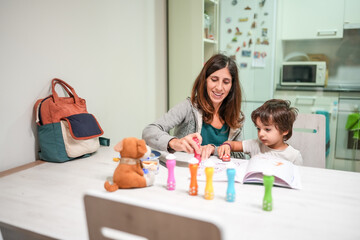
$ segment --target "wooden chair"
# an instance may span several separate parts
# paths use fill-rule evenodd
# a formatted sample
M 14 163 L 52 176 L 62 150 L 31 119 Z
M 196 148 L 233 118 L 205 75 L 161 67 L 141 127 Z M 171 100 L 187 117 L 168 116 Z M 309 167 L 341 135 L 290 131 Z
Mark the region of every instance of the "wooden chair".
M 318 114 L 299 114 L 293 126 L 293 136 L 286 142 L 296 149 L 300 151 L 303 158 L 303 165 L 313 167 L 325 168 L 326 162 L 326 143 L 325 139 L 326 129 L 326 120 L 324 115 Z
M 186 209 L 175 209 L 174 207 L 168 208 L 155 203 L 150 203 L 140 199 L 129 198 L 116 194 L 107 194 L 95 192 L 89 192 L 85 194 L 84 200 L 88 229 L 89 239 L 99 240 L 102 239 L 140 239 L 159 240 L 198 239 L 217 240 L 222 239 L 222 231 L 219 224 L 213 221 L 208 218 L 196 216 L 190 213 L 186 213 Z

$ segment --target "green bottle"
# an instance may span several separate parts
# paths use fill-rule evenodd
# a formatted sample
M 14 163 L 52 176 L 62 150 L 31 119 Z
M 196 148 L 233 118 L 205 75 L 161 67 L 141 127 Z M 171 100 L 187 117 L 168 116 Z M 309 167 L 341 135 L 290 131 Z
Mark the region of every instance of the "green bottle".
M 265 173 L 264 171 L 263 176 L 263 183 L 265 188 L 265 192 L 263 200 L 263 210 L 266 211 L 272 211 L 272 189 L 274 181 L 274 176 L 271 174 Z

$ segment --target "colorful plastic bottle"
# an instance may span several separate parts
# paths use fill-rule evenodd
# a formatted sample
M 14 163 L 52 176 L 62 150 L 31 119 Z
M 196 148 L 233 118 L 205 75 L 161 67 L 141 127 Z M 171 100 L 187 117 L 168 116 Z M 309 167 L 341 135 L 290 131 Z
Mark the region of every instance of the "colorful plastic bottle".
M 235 192 L 235 177 L 236 173 L 235 166 L 232 162 L 229 162 L 227 165 L 227 173 L 228 183 L 226 195 L 226 201 L 231 202 L 235 202 L 236 193 Z
M 194 150 L 194 156 L 197 160 L 198 159 L 199 162 L 201 162 L 201 156 L 198 152 L 197 154 Z M 196 143 L 199 148 L 200 148 L 200 144 L 198 138 L 197 137 L 193 137 L 193 139 Z
M 174 170 L 176 163 L 176 156 L 174 154 L 170 154 L 166 156 L 166 164 L 168 171 L 167 188 L 167 190 L 175 190 L 176 184 L 174 172 Z
M 191 158 L 189 161 L 189 168 L 191 177 L 190 182 L 189 191 L 189 195 L 196 196 L 198 193 L 197 173 L 198 168 L 199 164 L 199 163 L 198 159 L 194 158 Z
M 266 211 L 272 211 L 273 204 L 272 203 L 272 189 L 274 181 L 274 177 L 272 173 L 270 172 L 263 172 L 263 182 L 265 189 L 265 191 L 263 201 L 263 210 Z
M 214 193 L 213 182 L 214 166 L 213 162 L 212 162 L 208 160 L 207 159 L 207 163 L 205 163 L 206 184 L 205 189 L 205 196 L 204 196 L 206 200 L 210 200 L 214 199 Z

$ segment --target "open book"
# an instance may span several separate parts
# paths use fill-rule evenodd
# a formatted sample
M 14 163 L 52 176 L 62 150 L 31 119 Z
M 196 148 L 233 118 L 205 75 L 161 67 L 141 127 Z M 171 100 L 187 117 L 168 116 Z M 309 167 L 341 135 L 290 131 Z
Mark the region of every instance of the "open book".
M 285 160 L 268 155 L 257 155 L 248 160 L 231 159 L 232 163 L 234 163 L 236 172 L 235 181 L 242 183 L 263 183 L 263 171 L 271 171 L 275 178 L 274 185 L 284 187 L 298 189 L 302 188 L 299 171 L 297 166 L 290 162 Z M 220 160 L 216 157 L 210 157 L 208 160 L 201 162 L 198 169 L 198 173 L 197 177 L 199 181 L 206 181 L 205 168 L 206 161 L 213 161 L 215 165 L 214 170 L 213 181 L 227 181 L 226 167 L 227 163 Z

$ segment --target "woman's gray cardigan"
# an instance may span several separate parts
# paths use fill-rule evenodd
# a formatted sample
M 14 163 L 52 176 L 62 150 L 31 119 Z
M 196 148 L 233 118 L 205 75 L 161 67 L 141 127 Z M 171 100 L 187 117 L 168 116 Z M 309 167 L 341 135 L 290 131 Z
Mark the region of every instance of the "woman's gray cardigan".
M 146 126 L 142 133 L 142 137 L 150 147 L 162 151 L 167 151 L 168 142 L 175 137 L 179 139 L 188 135 L 196 132 L 201 133 L 202 123 L 202 115 L 201 111 L 194 107 L 191 103 L 190 98 L 187 99 L 173 107 L 165 114 L 161 118 L 157 120 L 153 123 Z M 230 128 L 229 136 L 228 140 L 233 141 L 241 141 L 241 129 L 239 128 L 236 129 Z M 244 158 L 243 154 L 239 152 L 232 153 L 232 157 L 240 158 Z M 169 135 L 169 131 L 175 127 L 174 136 Z M 217 148 L 216 146 L 214 155 L 217 155 Z

